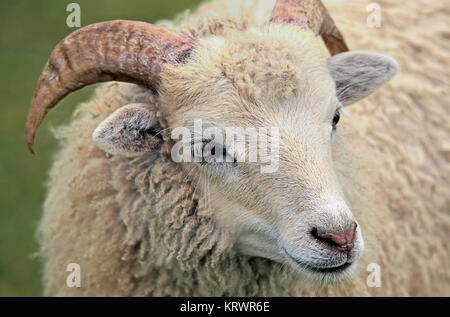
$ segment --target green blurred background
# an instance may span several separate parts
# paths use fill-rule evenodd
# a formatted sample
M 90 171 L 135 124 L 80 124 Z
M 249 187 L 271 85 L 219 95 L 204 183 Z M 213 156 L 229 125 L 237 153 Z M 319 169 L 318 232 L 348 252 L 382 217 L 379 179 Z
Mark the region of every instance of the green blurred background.
M 201 0 L 84 0 L 72 1 L 50 0 L 41 1 L 31 0 L 1 0 L 0 5 L 0 95 L 1 99 L 0 112 L 0 296 L 41 296 L 39 260 L 32 255 L 39 249 L 34 236 L 41 213 L 41 208 L 45 195 L 45 183 L 51 163 L 51 158 L 57 147 L 57 143 L 50 132 L 51 128 L 68 122 L 76 104 L 87 99 L 92 95 L 93 87 L 87 87 L 66 97 L 56 109 L 49 114 L 39 132 L 35 148 L 37 155 L 33 156 L 27 151 L 24 140 L 24 126 L 28 109 L 38 77 L 51 51 L 57 43 L 77 28 L 69 28 L 66 24 L 66 19 L 70 12 L 66 12 L 67 5 L 73 1 L 81 6 L 81 27 L 96 22 L 117 19 L 127 19 L 154 22 L 160 19 L 171 18 L 187 8 L 194 9 Z

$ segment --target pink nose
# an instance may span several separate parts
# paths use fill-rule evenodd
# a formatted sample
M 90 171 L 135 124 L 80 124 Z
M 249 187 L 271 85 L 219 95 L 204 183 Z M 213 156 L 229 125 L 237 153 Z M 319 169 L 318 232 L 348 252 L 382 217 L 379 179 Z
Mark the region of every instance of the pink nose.
M 333 247 L 337 248 L 339 251 L 349 253 L 354 246 L 355 235 L 357 226 L 357 222 L 353 222 L 346 230 L 339 232 L 333 232 L 323 231 L 316 229 L 312 230 L 312 235 L 317 239 L 324 242 Z

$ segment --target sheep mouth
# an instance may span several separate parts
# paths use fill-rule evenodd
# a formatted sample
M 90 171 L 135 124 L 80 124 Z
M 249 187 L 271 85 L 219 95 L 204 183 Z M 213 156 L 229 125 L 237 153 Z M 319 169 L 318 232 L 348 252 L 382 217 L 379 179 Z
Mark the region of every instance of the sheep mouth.
M 308 265 L 305 266 L 305 268 L 311 271 L 318 273 L 340 273 L 346 270 L 352 263 L 348 262 L 345 263 L 339 266 L 334 267 L 324 268 L 315 267 Z
M 318 267 L 307 264 L 299 260 L 292 256 L 285 250 L 284 250 L 288 257 L 298 265 L 304 269 L 311 272 L 318 273 L 327 274 L 334 273 L 334 274 L 338 273 L 338 274 L 343 272 L 347 270 L 353 263 L 354 262 L 346 262 L 340 265 L 332 267 Z

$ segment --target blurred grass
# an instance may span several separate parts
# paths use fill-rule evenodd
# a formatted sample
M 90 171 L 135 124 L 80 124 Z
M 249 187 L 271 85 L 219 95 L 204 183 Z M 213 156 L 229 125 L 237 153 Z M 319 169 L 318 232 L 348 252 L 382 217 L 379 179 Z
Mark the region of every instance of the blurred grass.
M 28 109 L 38 77 L 53 47 L 68 34 L 75 30 L 67 27 L 66 22 L 67 15 L 66 6 L 73 1 L 49 0 L 44 1 L 26 0 L 1 0 L 0 5 L 0 95 L 1 99 L 0 112 L 0 296 L 41 296 L 40 273 L 40 262 L 32 256 L 38 249 L 35 237 L 36 228 L 42 211 L 41 207 L 45 196 L 44 186 L 51 163 L 51 158 L 57 147 L 56 143 L 49 130 L 68 121 L 76 104 L 87 99 L 92 95 L 93 87 L 87 87 L 69 96 L 54 110 L 48 115 L 38 134 L 35 148 L 37 155 L 33 156 L 27 151 L 24 140 L 24 126 Z M 148 0 L 80 0 L 76 1 L 81 7 L 81 22 L 82 26 L 97 22 L 116 19 L 126 19 L 152 22 L 164 18 L 171 18 L 183 9 L 195 7 L 201 0 L 172 0 L 168 1 Z

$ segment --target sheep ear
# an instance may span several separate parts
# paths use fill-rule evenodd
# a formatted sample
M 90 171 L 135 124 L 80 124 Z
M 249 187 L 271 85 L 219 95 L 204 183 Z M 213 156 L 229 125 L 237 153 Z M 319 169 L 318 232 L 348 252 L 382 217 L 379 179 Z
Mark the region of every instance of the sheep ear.
M 399 69 L 399 65 L 395 59 L 387 55 L 379 53 L 366 51 L 351 51 L 338 54 L 333 56 L 328 59 L 328 66 L 330 74 L 336 82 L 336 93 L 338 98 L 343 105 L 349 105 L 369 95 L 379 87 L 390 80 Z
M 127 105 L 120 108 L 113 113 L 103 121 L 99 125 L 95 130 L 92 136 L 96 145 L 107 153 L 129 157 L 138 156 L 152 151 L 159 148 L 162 142 L 162 138 L 159 133 L 161 129 L 157 119 L 157 112 L 155 108 L 147 104 L 141 104 L 137 103 Z

